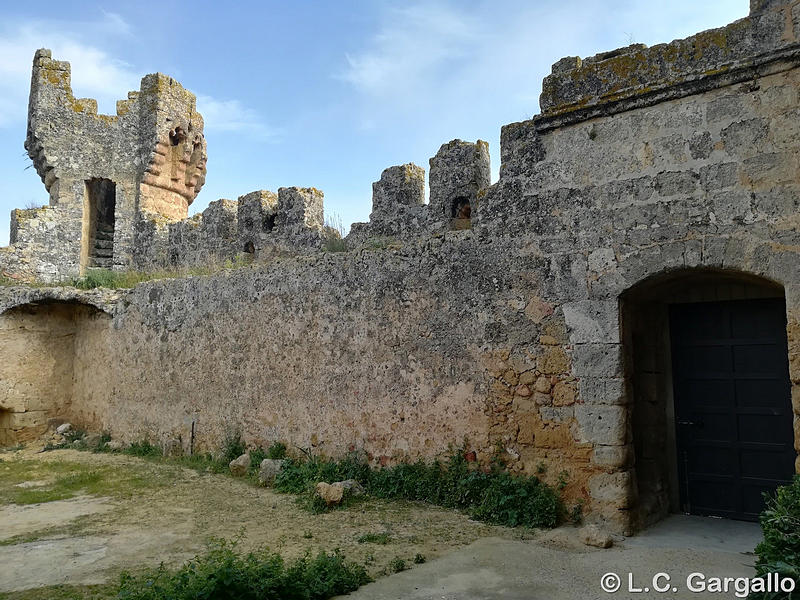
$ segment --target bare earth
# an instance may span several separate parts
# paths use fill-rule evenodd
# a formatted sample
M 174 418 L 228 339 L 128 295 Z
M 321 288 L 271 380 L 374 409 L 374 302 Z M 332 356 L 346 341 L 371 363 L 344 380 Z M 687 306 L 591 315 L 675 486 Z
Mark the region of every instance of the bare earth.
M 202 551 L 209 536 L 231 538 L 244 531 L 243 548 L 265 545 L 288 558 L 340 548 L 348 559 L 366 564 L 372 576 L 379 576 L 396 556 L 410 564 L 417 553 L 430 560 L 486 536 L 517 539 L 534 536 L 535 532 L 497 527 L 471 521 L 466 516 L 453 511 L 417 503 L 384 501 L 371 499 L 352 507 L 323 514 L 312 514 L 297 506 L 296 496 L 279 494 L 231 477 L 201 473 L 174 465 L 147 461 L 133 457 L 66 450 L 38 453 L 32 450 L 0 453 L 0 494 L 12 486 L 34 489 L 53 480 L 50 470 L 57 466 L 66 473 L 110 468 L 125 481 L 140 481 L 143 489 L 119 493 L 110 483 L 110 494 L 97 497 L 82 495 L 69 499 L 21 506 L 10 504 L 0 507 L 0 560 L 0 593 L 60 584 L 85 585 L 114 581 L 120 571 L 158 565 L 161 561 L 177 565 Z M 367 533 L 390 533 L 389 544 L 358 543 L 357 537 Z M 25 467 L 25 481 L 8 482 L 8 473 L 22 461 L 34 461 Z
M 647 584 L 656 573 L 668 572 L 675 586 L 671 593 L 639 592 L 634 595 L 643 599 L 667 597 L 682 599 L 729 597 L 733 594 L 694 593 L 686 589 L 686 576 L 696 570 L 715 577 L 753 577 L 753 549 L 761 537 L 757 524 L 675 515 L 632 539 L 619 539 L 610 551 L 583 546 L 571 526 L 545 532 L 497 527 L 475 522 L 456 512 L 416 503 L 369 500 L 346 509 L 315 515 L 297 507 L 296 496 L 279 494 L 232 477 L 198 472 L 175 465 L 124 456 L 63 450 L 44 453 L 24 450 L 0 453 L 0 594 L 9 593 L 12 600 L 38 600 L 62 596 L 62 591 L 44 587 L 58 585 L 80 586 L 113 582 L 121 570 L 134 570 L 163 563 L 177 565 L 202 551 L 209 536 L 233 538 L 243 531 L 242 546 L 246 549 L 265 545 L 288 558 L 340 548 L 348 559 L 365 564 L 376 580 L 349 597 L 376 600 L 479 600 L 492 598 L 576 600 L 631 597 L 625 589 L 610 595 L 600 588 L 601 575 L 611 572 Z M 103 475 L 92 496 L 82 492 L 67 499 L 20 505 L 8 503 L 14 492 L 51 489 L 58 477 L 82 474 Z M 386 532 L 391 536 L 387 545 L 357 542 L 361 534 Z M 403 558 L 412 570 L 382 578 L 394 558 Z M 426 556 L 426 564 L 411 564 L 417 553 Z

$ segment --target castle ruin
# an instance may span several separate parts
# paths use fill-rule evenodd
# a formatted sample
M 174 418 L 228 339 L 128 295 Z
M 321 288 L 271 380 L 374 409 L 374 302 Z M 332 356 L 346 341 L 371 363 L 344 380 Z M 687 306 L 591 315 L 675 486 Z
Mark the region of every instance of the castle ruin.
M 26 147 L 50 195 L 50 207 L 13 212 L 11 245 L 0 252 L 0 267 L 9 277 L 53 283 L 97 267 L 143 270 L 193 265 L 249 253 L 253 265 L 207 276 L 154 280 L 120 291 L 20 285 L 0 289 L 0 442 L 11 443 L 39 434 L 53 416 L 132 442 L 147 437 L 191 451 L 215 446 L 230 426 L 240 427 L 249 443 L 280 441 L 333 456 L 362 449 L 374 464 L 439 456 L 452 444 L 466 443 L 484 465 L 499 451 L 511 471 L 564 480 L 567 502 L 583 502 L 586 517 L 619 532 L 636 531 L 675 511 L 753 520 L 761 509 L 761 496 L 800 470 L 800 0 L 752 0 L 749 16 L 724 27 L 658 46 L 633 45 L 589 58 L 566 57 L 555 63 L 543 86 L 540 115 L 502 128 L 500 180 L 490 186 L 487 144 L 450 141 L 429 162 L 430 203 L 424 201 L 424 169 L 412 164 L 389 167 L 374 185 L 370 222 L 353 225 L 344 253 L 323 250 L 322 193 L 312 188 L 285 187 L 212 203 L 202 214 L 187 219 L 187 209 L 205 180 L 206 147 L 193 96 L 168 76 L 148 74 L 111 117 L 97 114 L 95 102 L 72 98 L 68 65 L 39 50 L 34 61 Z

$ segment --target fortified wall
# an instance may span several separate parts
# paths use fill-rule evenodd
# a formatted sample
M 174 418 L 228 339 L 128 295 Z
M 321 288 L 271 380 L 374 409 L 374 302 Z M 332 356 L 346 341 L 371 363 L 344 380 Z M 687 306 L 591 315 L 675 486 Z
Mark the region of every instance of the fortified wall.
M 243 251 L 262 257 L 250 266 L 209 276 L 149 281 L 119 292 L 16 286 L 0 291 L 0 347 L 6 357 L 0 371 L 0 430 L 7 439 L 25 437 L 55 415 L 128 441 L 148 439 L 182 446 L 185 453 L 216 446 L 229 428 L 240 429 L 249 443 L 268 444 L 276 440 L 331 456 L 362 449 L 375 464 L 439 455 L 464 442 L 482 465 L 498 452 L 511 470 L 566 481 L 565 500 L 582 503 L 588 519 L 627 533 L 677 510 L 705 513 L 687 502 L 682 482 L 713 467 L 690 464 L 689 421 L 681 418 L 687 380 L 711 386 L 734 364 L 730 394 L 705 393 L 705 404 L 691 409 L 727 440 L 700 455 L 721 457 L 703 483 L 729 516 L 752 518 L 751 500 L 800 469 L 800 134 L 800 1 L 753 1 L 750 16 L 722 28 L 652 48 L 635 45 L 586 59 L 562 58 L 544 81 L 540 116 L 502 128 L 500 180 L 490 186 L 487 144 L 445 143 L 429 165 L 430 203 L 424 204 L 424 170 L 412 164 L 388 168 L 374 185 L 371 222 L 353 225 L 344 253 L 320 249 L 322 194 L 312 189 L 286 188 L 213 203 L 199 218 L 146 221 L 141 183 L 132 239 L 151 239 L 114 266 L 180 264 Z M 52 164 L 51 207 L 38 210 L 58 224 L 63 189 L 76 204 L 85 181 L 69 184 L 41 133 L 28 139 L 43 139 L 40 164 Z M 699 305 L 744 316 L 719 324 L 727 342 L 691 338 L 711 321 L 684 315 Z M 168 131 L 164 122 L 148 134 L 153 148 Z M 9 252 L 18 256 L 27 247 L 18 233 Z

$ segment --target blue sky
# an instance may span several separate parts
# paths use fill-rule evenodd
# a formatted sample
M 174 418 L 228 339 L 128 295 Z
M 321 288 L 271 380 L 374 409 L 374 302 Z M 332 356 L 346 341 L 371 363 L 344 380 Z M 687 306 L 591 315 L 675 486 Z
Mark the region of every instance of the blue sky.
M 109 3 L 38 0 L 3 4 L 0 21 L 0 245 L 8 244 L 8 215 L 13 208 L 47 201 L 46 192 L 23 150 L 32 55 L 37 47 L 52 48 L 54 58 L 71 61 L 75 97 L 97 97 L 100 111 L 113 114 L 115 101 L 137 88 L 143 74 L 158 71 L 171 75 L 198 96 L 198 106 L 205 118 L 209 157 L 207 183 L 189 210 L 197 213 L 217 198 L 235 198 L 250 191 L 296 185 L 323 189 L 327 214 L 338 213 L 345 225 L 367 219 L 371 208 L 371 185 L 386 167 L 411 161 L 425 168 L 441 144 L 455 138 L 489 141 L 494 180 L 498 174 L 500 126 L 537 115 L 541 81 L 555 61 L 566 55 L 588 56 L 632 43 L 656 45 L 747 16 L 749 0 L 461 0 L 228 2 L 120 1 Z

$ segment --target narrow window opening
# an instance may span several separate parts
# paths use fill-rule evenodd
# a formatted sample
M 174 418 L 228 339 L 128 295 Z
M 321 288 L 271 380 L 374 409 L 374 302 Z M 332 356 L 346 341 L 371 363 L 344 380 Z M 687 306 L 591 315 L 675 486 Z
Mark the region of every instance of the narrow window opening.
M 169 138 L 171 146 L 176 146 L 183 142 L 187 138 L 186 134 L 181 127 L 177 127 L 169 132 Z
M 456 230 L 471 229 L 471 206 L 469 198 L 465 197 L 458 197 L 453 200 L 451 207 L 451 229 Z

